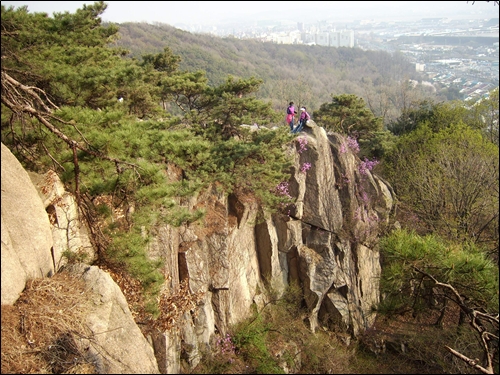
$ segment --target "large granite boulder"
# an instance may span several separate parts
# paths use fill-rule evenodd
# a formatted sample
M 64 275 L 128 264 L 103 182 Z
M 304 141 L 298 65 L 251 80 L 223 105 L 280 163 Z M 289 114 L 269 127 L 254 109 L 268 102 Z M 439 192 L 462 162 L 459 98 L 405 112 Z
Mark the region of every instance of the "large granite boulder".
M 19 297 L 20 293 L 24 290 L 26 281 L 30 279 L 51 276 L 54 272 L 55 267 L 52 256 L 53 241 L 49 218 L 36 189 L 31 182 L 29 175 L 8 148 L 2 142 L 1 147 L 1 273 L 1 304 L 13 304 Z
M 108 273 L 95 266 L 90 266 L 82 264 L 67 265 L 64 269 L 71 274 L 83 280 L 90 296 L 91 307 L 86 317 L 88 326 L 93 334 L 87 338 L 83 337 L 78 340 L 82 352 L 92 359 L 98 373 L 105 374 L 150 374 L 159 373 L 158 367 L 152 346 L 147 340 L 135 322 L 126 300 L 121 290 Z
M 29 279 L 46 278 L 61 270 L 62 256 L 63 249 L 78 252 L 83 250 L 93 255 L 89 239 L 84 229 L 84 224 L 78 220 L 78 211 L 73 197 L 63 189 L 58 178 L 50 172 L 43 177 L 35 178 L 39 190 L 38 192 L 28 174 L 7 147 L 2 144 L 2 180 L 1 235 L 2 239 L 1 256 L 1 298 L 2 304 L 12 305 L 16 302 Z M 90 306 L 86 316 L 86 324 L 92 333 L 89 337 L 80 337 L 79 342 L 82 352 L 96 367 L 98 373 L 159 373 L 157 362 L 151 345 L 136 324 L 121 290 L 108 273 L 96 267 L 83 264 L 74 264 L 64 268 L 84 281 L 91 297 Z M 47 177 L 51 178 L 52 183 L 47 183 Z

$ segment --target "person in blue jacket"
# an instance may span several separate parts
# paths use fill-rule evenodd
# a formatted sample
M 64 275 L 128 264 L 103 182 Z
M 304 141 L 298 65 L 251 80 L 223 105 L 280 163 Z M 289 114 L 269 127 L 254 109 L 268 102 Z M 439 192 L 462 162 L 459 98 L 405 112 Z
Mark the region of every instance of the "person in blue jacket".
M 301 114 L 300 112 L 299 122 L 296 128 L 294 129 L 293 129 L 292 133 L 296 133 L 300 132 L 306 123 L 310 118 L 310 116 L 307 111 L 306 108 L 307 107 L 302 107 L 301 109 L 300 107 Z

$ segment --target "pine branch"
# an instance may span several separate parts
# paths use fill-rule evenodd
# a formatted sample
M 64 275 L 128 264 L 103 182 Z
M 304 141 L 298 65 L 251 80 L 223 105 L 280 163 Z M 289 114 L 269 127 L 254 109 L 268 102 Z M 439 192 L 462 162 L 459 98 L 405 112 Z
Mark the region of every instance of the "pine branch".
M 19 115 L 26 114 L 35 118 L 51 132 L 66 143 L 73 153 L 73 161 L 75 168 L 75 193 L 78 202 L 80 197 L 79 186 L 79 167 L 78 163 L 77 150 L 80 150 L 101 159 L 107 160 L 113 162 L 118 165 L 123 164 L 131 167 L 135 169 L 140 168 L 135 164 L 127 162 L 99 153 L 81 145 L 75 140 L 69 137 L 49 120 L 56 120 L 62 123 L 68 123 L 63 120 L 52 115 L 52 110 L 59 108 L 49 100 L 46 94 L 43 90 L 36 87 L 24 85 L 2 70 L 1 75 L 1 84 L 2 88 L 1 97 L 1 102 L 13 112 Z M 48 104 L 42 99 L 40 95 L 46 98 Z M 84 138 L 80 131 L 77 129 L 78 133 Z

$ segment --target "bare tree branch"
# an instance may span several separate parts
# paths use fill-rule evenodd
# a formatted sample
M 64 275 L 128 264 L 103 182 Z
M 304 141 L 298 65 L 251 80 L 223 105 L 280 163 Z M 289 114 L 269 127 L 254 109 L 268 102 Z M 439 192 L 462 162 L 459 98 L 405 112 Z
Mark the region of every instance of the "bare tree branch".
M 498 332 L 499 322 L 499 315 L 487 314 L 470 307 L 466 303 L 464 299 L 456 289 L 450 284 L 440 282 L 434 277 L 428 273 L 415 267 L 412 267 L 418 272 L 432 280 L 436 286 L 449 290 L 455 297 L 455 299 L 450 299 L 455 302 L 466 315 L 469 319 L 469 323 L 479 334 L 482 345 L 484 355 L 486 359 L 486 367 L 480 366 L 477 361 L 473 360 L 451 348 L 446 346 L 446 347 L 451 353 L 464 361 L 469 365 L 481 371 L 486 374 L 494 374 L 493 364 L 494 352 L 490 347 L 489 343 L 494 340 L 498 341 L 498 335 L 495 334 L 488 331 L 483 323 L 484 321 L 488 321 L 495 327 L 495 331 Z
M 493 369 L 488 369 L 483 367 L 476 363 L 476 361 L 471 359 L 451 348 L 447 346 L 445 346 L 451 353 L 465 362 L 472 367 L 486 374 L 493 374 Z
M 499 1 L 492 1 L 494 6 L 499 5 Z M 472 1 L 472 5 L 474 5 L 476 1 Z M 490 0 L 486 0 L 486 2 L 490 2 Z
M 50 101 L 44 91 L 36 87 L 28 86 L 24 85 L 12 77 L 2 69 L 1 76 L 1 84 L 2 88 L 1 95 L 1 102 L 13 112 L 19 115 L 26 114 L 35 118 L 51 132 L 66 143 L 73 152 L 73 161 L 75 168 L 75 193 L 78 201 L 79 199 L 79 167 L 78 163 L 77 150 L 83 151 L 98 158 L 110 161 L 116 164 L 122 164 L 127 165 L 135 169 L 139 168 L 137 165 L 104 155 L 81 145 L 76 141 L 65 134 L 50 121 L 50 119 L 63 123 L 68 124 L 67 122 L 52 115 L 52 111 L 59 108 Z M 89 144 L 79 130 L 75 127 L 78 132 L 82 137 L 87 145 Z M 39 93 L 44 96 L 48 104 L 40 97 Z

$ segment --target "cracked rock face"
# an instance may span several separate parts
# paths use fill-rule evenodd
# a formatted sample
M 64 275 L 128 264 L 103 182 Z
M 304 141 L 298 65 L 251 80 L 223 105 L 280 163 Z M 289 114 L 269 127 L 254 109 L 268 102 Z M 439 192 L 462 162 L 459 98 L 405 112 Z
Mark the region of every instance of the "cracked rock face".
M 214 188 L 182 203 L 191 208 L 205 207 L 207 214 L 204 222 L 176 228 L 166 226 L 152 229 L 148 252 L 152 259 L 162 258 L 167 282 L 165 287 L 175 292 L 183 281 L 188 283 L 189 291 L 201 296 L 195 311 L 186 312 L 178 322 L 178 329 L 158 334 L 151 338 L 160 373 L 176 373 L 180 371 L 180 351 L 192 368 L 199 362 L 202 349 L 212 341 L 215 333 L 224 335 L 230 326 L 250 316 L 252 303 L 261 309 L 267 301 L 266 291 L 272 290 L 280 296 L 290 282 L 296 281 L 302 286 L 311 329 L 340 327 L 355 337 L 371 326 L 375 318 L 370 309 L 379 302 L 379 279 L 381 271 L 377 246 L 379 234 L 388 223 L 393 204 L 393 194 L 390 186 L 369 171 L 361 169 L 361 160 L 348 149 L 346 141 L 341 135 L 327 133 L 310 120 L 289 151 L 294 165 L 288 191 L 297 201 L 286 214 L 276 214 L 258 222 L 263 211 L 251 197 L 227 196 Z M 37 192 L 28 175 L 7 148 L 2 144 L 2 303 L 13 303 L 23 290 L 27 277 L 49 277 L 59 266 L 61 249 L 66 246 L 74 249 L 88 248 L 90 242 L 71 213 L 78 210 L 70 208 L 76 203 L 54 182 L 51 189 Z M 152 373 L 157 368 L 146 343 L 141 350 L 151 363 Z M 91 282 L 101 274 L 85 273 Z M 55 201 L 66 201 L 62 207 L 54 206 Z M 61 221 L 63 216 L 72 218 L 66 223 Z
M 343 136 L 327 133 L 311 121 L 299 136 L 306 140 L 306 151 L 301 148 L 298 139 L 291 153 L 294 158 L 294 173 L 290 183 L 290 194 L 298 199 L 288 215 L 274 215 L 263 222 L 255 221 L 260 209 L 254 201 L 233 196 L 226 198 L 214 191 L 205 193 L 190 203 L 192 207 L 203 202 L 209 214 L 203 224 L 196 224 L 181 229 L 179 258 L 183 268 L 178 272 L 189 280 L 192 292 L 204 291 L 205 295 L 199 317 L 194 323 L 203 325 L 195 330 L 198 339 L 192 338 L 190 342 L 208 342 L 207 337 L 216 332 L 224 334 L 228 326 L 249 316 L 252 302 L 261 307 L 265 302 L 264 291 L 271 288 L 281 294 L 291 280 L 297 280 L 302 285 L 309 312 L 309 321 L 312 331 L 320 326 L 340 326 L 355 336 L 371 326 L 375 318 L 370 309 L 379 302 L 378 282 L 380 274 L 379 252 L 376 248 L 379 233 L 388 222 L 393 203 L 391 188 L 367 170 L 360 170 L 360 159 L 347 148 Z M 309 163 L 310 167 L 304 172 L 303 163 Z
M 337 134 L 326 134 L 325 130 L 312 124 L 300 136 L 305 138 L 307 143 L 306 150 L 296 153 L 295 166 L 295 173 L 291 184 L 292 196 L 297 196 L 297 206 L 291 220 L 299 221 L 302 231 L 301 240 L 295 243 L 299 259 L 299 278 L 303 286 L 307 304 L 311 310 L 310 321 L 311 327 L 314 331 L 321 324 L 340 324 L 355 335 L 370 326 L 375 318 L 371 313 L 371 307 L 379 303 L 378 283 L 380 272 L 379 254 L 376 249 L 377 239 L 381 230 L 388 222 L 393 203 L 390 187 L 361 166 L 359 158 L 349 150 L 343 137 Z M 302 166 L 308 162 L 311 166 L 304 174 Z

